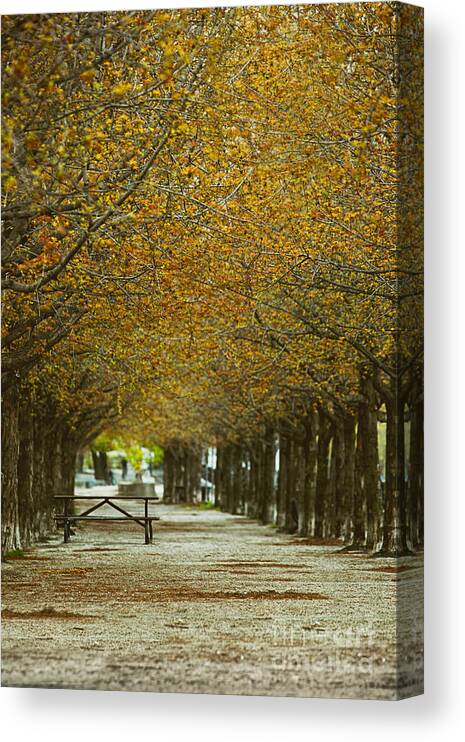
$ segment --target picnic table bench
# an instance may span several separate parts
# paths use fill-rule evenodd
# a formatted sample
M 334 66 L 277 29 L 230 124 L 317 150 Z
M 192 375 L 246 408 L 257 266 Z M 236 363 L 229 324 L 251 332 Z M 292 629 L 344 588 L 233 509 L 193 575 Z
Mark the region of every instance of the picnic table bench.
M 85 495 L 58 494 L 53 499 L 63 504 L 63 512 L 55 515 L 56 522 L 63 524 L 64 532 L 64 543 L 69 543 L 71 532 L 71 523 L 78 521 L 120 521 L 131 520 L 144 528 L 146 545 L 151 543 L 153 538 L 153 527 L 152 522 L 161 519 L 149 514 L 149 502 L 159 502 L 160 498 L 153 496 L 141 496 L 101 495 L 97 494 Z M 144 501 L 144 516 L 130 513 L 114 501 Z M 72 512 L 71 503 L 88 500 L 98 501 L 83 512 L 79 513 Z M 117 516 L 109 515 L 93 515 L 94 511 L 107 504 L 122 515 Z

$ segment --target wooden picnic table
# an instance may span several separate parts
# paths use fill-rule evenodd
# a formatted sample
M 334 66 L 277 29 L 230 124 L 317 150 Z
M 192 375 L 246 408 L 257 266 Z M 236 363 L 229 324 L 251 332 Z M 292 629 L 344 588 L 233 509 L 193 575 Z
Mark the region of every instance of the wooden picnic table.
M 149 514 L 149 502 L 159 502 L 160 498 L 156 496 L 131 496 L 90 494 L 80 495 L 59 494 L 54 496 L 54 500 L 63 503 L 63 512 L 54 516 L 57 522 L 63 522 L 64 532 L 64 543 L 69 543 L 71 532 L 71 523 L 81 520 L 116 521 L 131 520 L 144 528 L 146 545 L 151 543 L 153 538 L 153 521 L 159 518 Z M 113 501 L 144 501 L 144 515 L 142 516 L 132 514 Z M 92 500 L 97 502 L 82 513 L 73 513 L 69 504 L 78 501 Z M 106 516 L 92 515 L 95 511 L 105 505 L 108 505 L 121 514 L 120 516 Z

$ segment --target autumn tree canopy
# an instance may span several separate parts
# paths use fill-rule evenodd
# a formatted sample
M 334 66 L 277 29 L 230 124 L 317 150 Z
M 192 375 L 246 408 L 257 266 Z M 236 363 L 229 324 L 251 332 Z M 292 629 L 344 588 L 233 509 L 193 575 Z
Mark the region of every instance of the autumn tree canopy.
M 70 480 L 69 460 L 103 430 L 169 445 L 233 447 L 269 450 L 279 432 L 285 447 L 319 445 L 322 462 L 345 439 L 347 466 L 355 466 L 355 434 L 376 437 L 376 419 L 387 421 L 386 498 L 382 543 L 387 552 L 399 553 L 407 549 L 403 430 L 421 398 L 422 331 L 421 312 L 422 275 L 421 152 L 422 130 L 421 29 L 410 10 L 393 3 L 4 16 L 2 35 L 3 142 L 2 250 L 4 415 L 16 433 L 6 445 L 4 482 L 9 545 L 42 527 L 17 517 L 19 501 L 34 509 L 33 481 L 42 466 L 52 475 L 66 458 L 59 487 Z M 373 494 L 355 489 L 341 482 L 353 540 L 358 510 L 368 522 Z M 48 442 L 36 456 L 35 469 L 18 485 L 18 459 L 22 446 L 36 447 L 40 429 Z M 376 480 L 377 453 L 361 441 L 358 455 Z M 309 516 L 304 493 L 298 503 L 300 531 L 307 532 Z M 307 483 L 317 504 L 319 484 Z M 290 500 L 280 508 L 289 522 Z

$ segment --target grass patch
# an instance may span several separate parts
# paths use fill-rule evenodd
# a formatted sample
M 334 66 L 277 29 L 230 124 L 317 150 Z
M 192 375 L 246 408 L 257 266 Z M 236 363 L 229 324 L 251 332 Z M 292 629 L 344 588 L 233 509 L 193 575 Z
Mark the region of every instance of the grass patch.
M 9 559 L 21 558 L 25 556 L 25 552 L 21 549 L 16 549 L 8 551 L 4 554 L 6 559 L 11 558 Z

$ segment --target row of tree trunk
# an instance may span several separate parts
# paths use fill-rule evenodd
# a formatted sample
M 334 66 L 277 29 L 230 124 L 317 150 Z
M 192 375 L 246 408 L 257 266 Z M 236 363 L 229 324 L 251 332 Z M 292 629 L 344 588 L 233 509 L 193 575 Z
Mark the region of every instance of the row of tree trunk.
M 92 461 L 94 470 L 95 480 L 102 482 L 109 483 L 110 479 L 110 465 L 109 467 L 107 452 L 99 450 L 91 446 L 91 451 Z
M 226 512 L 244 514 L 265 524 L 274 523 L 283 531 L 317 539 L 340 539 L 347 550 L 364 550 L 392 556 L 404 555 L 421 548 L 423 541 L 423 404 L 421 396 L 413 392 L 408 405 L 385 405 L 380 414 L 376 407 L 374 386 L 369 380 L 365 383 L 363 395 L 352 413 L 346 410 L 330 411 L 322 407 L 308 413 L 300 420 L 266 424 L 261 436 L 247 442 L 219 444 L 216 451 L 215 488 L 215 504 Z M 173 441 L 164 452 L 165 500 L 169 502 L 194 502 L 199 492 L 201 449 Z M 378 425 L 380 418 L 386 425 L 385 472 L 381 471 L 378 447 Z M 410 420 L 410 444 L 405 463 L 405 422 Z
M 98 410 L 77 420 L 72 428 L 50 399 L 37 397 L 27 386 L 12 383 L 2 389 L 2 523 L 1 538 L 2 556 L 13 550 L 21 549 L 46 536 L 54 529 L 54 494 L 73 494 L 77 453 L 95 437 L 97 428 L 101 423 L 101 414 Z
M 201 447 L 197 445 L 189 445 L 177 440 L 171 440 L 165 448 L 164 453 L 164 501 L 168 503 L 190 503 L 195 502 L 201 491 Z
M 245 514 L 264 523 L 275 523 L 282 530 L 305 537 L 342 539 L 347 549 L 364 549 L 397 556 L 419 548 L 423 542 L 423 402 L 420 385 L 411 386 L 408 404 L 397 394 L 386 396 L 382 414 L 386 425 L 385 478 L 380 477 L 377 428 L 379 417 L 373 383 L 368 379 L 356 408 L 351 411 L 319 407 L 297 420 L 269 421 L 256 439 L 217 445 L 214 479 L 216 505 L 228 512 Z M 105 421 L 105 410 L 88 411 L 70 425 L 47 398 L 39 398 L 23 385 L 11 383 L 2 392 L 2 553 L 22 548 L 47 535 L 53 527 L 54 494 L 73 492 L 77 454 L 96 437 Z M 201 493 L 202 448 L 173 439 L 165 448 L 164 471 L 164 500 L 171 503 L 195 502 Z M 410 441 L 406 467 L 404 433 L 407 416 L 410 421 Z M 97 466 L 101 465 L 103 480 L 106 463 L 97 456 Z

